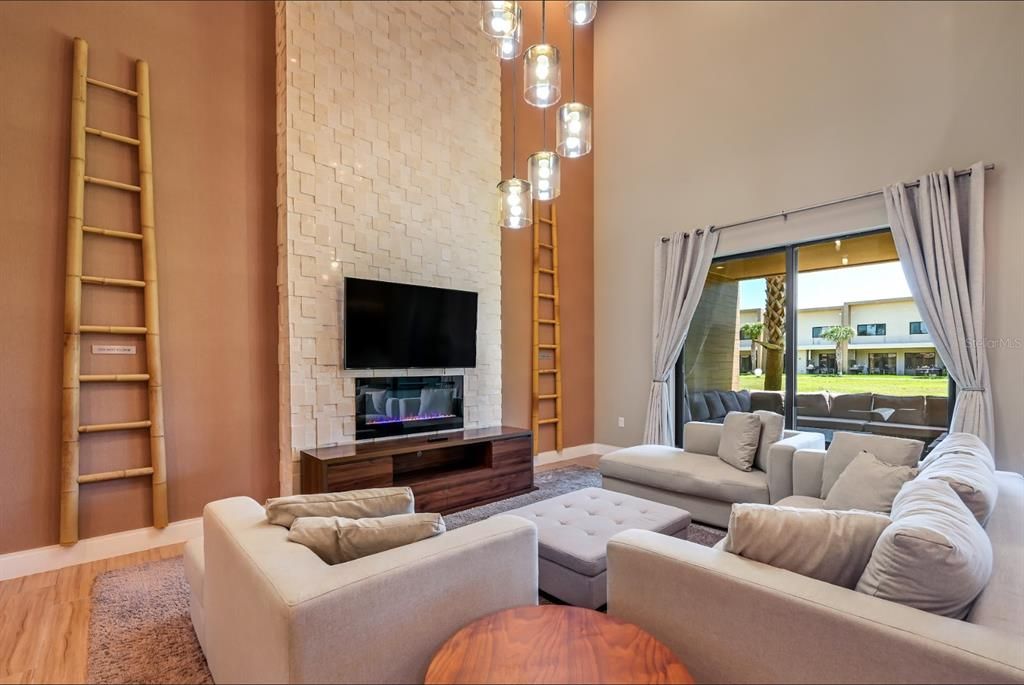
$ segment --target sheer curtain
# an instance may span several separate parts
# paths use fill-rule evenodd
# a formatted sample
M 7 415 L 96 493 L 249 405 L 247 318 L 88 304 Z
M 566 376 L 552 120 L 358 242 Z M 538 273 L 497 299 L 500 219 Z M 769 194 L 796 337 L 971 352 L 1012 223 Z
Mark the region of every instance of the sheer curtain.
M 699 301 L 718 242 L 718 233 L 709 228 L 689 233 L 675 233 L 666 241 L 658 240 L 655 249 L 655 263 L 652 380 L 643 441 L 648 444 L 675 445 L 674 407 L 670 379 L 675 364 L 682 350 L 690 324 Z
M 974 433 L 992 449 L 994 438 L 993 411 L 984 330 L 984 162 L 972 166 L 969 178 L 957 179 L 952 169 L 923 176 L 916 190 L 900 183 L 882 189 L 894 240 L 908 283 L 940 357 L 959 387 L 950 430 Z

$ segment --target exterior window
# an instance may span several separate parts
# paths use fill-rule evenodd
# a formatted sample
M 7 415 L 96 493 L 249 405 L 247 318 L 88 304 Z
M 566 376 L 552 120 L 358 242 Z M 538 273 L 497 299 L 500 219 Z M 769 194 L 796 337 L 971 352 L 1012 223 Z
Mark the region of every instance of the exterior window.
M 873 324 L 857 324 L 857 336 L 886 336 L 886 324 L 882 323 L 875 323 Z
M 909 333 L 913 335 L 920 334 L 927 334 L 928 332 L 927 326 L 921 321 L 912 321 L 909 325 Z
M 895 375 L 897 370 L 896 361 L 896 353 L 869 353 L 868 358 L 868 373 L 872 374 Z
M 741 327 L 739 334 L 739 339 L 742 340 L 751 340 L 750 336 L 746 330 L 745 330 Z
M 822 333 L 827 328 L 824 326 L 813 326 L 811 334 L 812 338 L 818 338 L 822 337 Z

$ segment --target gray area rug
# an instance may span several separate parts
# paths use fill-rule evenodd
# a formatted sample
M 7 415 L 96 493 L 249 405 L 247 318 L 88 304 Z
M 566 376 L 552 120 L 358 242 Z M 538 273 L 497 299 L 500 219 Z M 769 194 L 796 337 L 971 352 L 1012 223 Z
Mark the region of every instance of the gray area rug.
M 92 589 L 92 608 L 89 627 L 87 682 L 92 683 L 174 683 L 207 684 L 213 681 L 191 624 L 189 613 L 189 589 L 184 573 L 183 559 L 179 557 L 106 572 L 97 577 Z M 448 529 L 457 528 L 521 506 L 583 488 L 600 486 L 600 473 L 595 469 L 575 465 L 538 474 L 535 478 L 538 491 L 445 516 Z M 724 537 L 724 531 L 694 523 L 688 529 L 688 540 L 708 547 Z

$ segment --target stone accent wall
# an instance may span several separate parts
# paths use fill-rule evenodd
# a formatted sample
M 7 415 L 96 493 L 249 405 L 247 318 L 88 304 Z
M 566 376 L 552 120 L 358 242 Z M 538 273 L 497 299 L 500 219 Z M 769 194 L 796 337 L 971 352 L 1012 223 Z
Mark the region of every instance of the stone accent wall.
M 500 179 L 500 67 L 487 37 L 479 30 L 477 2 L 346 2 L 278 2 L 278 175 L 281 425 L 281 493 L 297 491 L 299 449 L 354 440 L 355 428 L 354 378 L 361 375 L 465 374 L 467 428 L 501 423 L 500 234 L 495 185 Z M 471 290 L 479 293 L 477 368 L 349 372 L 342 367 L 343 281 L 348 276 Z
M 708 277 L 689 330 L 684 350 L 687 388 L 691 391 L 736 389 L 738 378 L 738 317 L 739 287 L 738 282 L 711 273 Z

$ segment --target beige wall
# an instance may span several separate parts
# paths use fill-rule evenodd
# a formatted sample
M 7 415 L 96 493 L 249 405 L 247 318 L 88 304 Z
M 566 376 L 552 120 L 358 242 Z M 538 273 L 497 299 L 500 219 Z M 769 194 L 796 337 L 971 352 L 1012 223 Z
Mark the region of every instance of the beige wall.
M 479 5 L 465 2 L 361 2 L 290 2 L 278 4 L 279 90 L 286 95 L 279 111 L 281 285 L 281 410 L 281 489 L 284 494 L 297 487 L 299 450 L 355 439 L 355 378 L 359 376 L 464 374 L 466 427 L 498 425 L 502 416 L 501 286 L 501 239 L 495 187 L 500 175 L 500 69 L 489 40 L 479 29 Z M 479 293 L 476 368 L 359 371 L 343 369 L 343 283 L 346 276 L 469 290 Z
M 593 198 L 594 160 L 601 148 L 595 135 L 595 151 L 582 158 L 561 160 L 561 194 L 557 200 L 560 242 L 559 259 L 563 386 L 564 447 L 591 444 L 594 432 L 594 283 Z M 532 230 L 502 230 L 502 304 L 503 422 L 507 425 L 527 427 L 531 425 L 532 276 L 533 270 Z M 503 177 L 512 176 L 512 96 L 518 97 L 517 175 L 525 179 L 527 157 L 542 148 L 542 114 L 522 99 L 522 61 L 516 65 L 516 86 L 513 91 L 511 62 L 502 62 L 502 115 Z M 548 4 L 547 40 L 557 46 L 562 54 L 563 103 L 571 100 L 571 34 L 561 5 Z M 593 103 L 593 46 L 594 24 L 576 29 L 576 76 L 577 100 Z M 540 1 L 528 0 L 523 3 L 526 43 L 540 42 Z M 551 450 L 554 446 L 554 427 L 542 427 L 539 451 Z M 553 146 L 556 106 L 547 111 L 548 141 Z M 544 386 L 541 392 L 550 393 L 552 388 Z M 553 379 L 545 378 L 542 383 L 553 383 Z
M 241 494 L 264 499 L 276 490 L 275 288 L 273 7 L 268 3 L 0 3 L 0 84 L 0 209 L 0 553 L 57 543 L 58 525 L 62 325 L 66 230 L 71 38 L 78 35 L 90 42 L 90 75 L 126 86 L 134 81 L 134 58 L 146 58 L 151 69 L 157 242 L 170 517 L 175 520 L 199 516 L 206 501 Z M 84 537 L 150 525 L 149 483 L 137 479 L 82 486 L 81 533 Z M 145 432 L 83 435 L 82 471 L 104 471 L 149 463 Z M 145 415 L 145 389 L 118 386 L 83 388 L 82 421 L 129 420 Z M 86 238 L 85 273 L 141 279 L 137 244 L 91 236 Z M 128 324 L 141 321 L 141 293 L 84 287 L 84 322 Z M 133 231 L 138 221 L 135 198 L 118 191 L 92 188 L 87 193 L 86 222 Z M 135 114 L 121 95 L 89 89 L 89 125 L 133 134 Z M 127 180 L 137 172 L 132 149 L 91 139 L 87 149 L 87 172 Z M 100 357 L 83 353 L 83 373 L 143 369 L 142 341 L 135 357 Z M 92 336 L 83 344 L 127 342 L 124 338 Z
M 867 191 L 949 166 L 961 168 L 981 159 L 998 165 L 989 175 L 986 201 L 987 323 L 997 427 L 997 460 L 1001 465 L 1024 471 L 1024 348 L 1024 271 L 1019 266 L 1024 253 L 1024 40 L 1024 3 L 716 3 L 606 2 L 596 23 L 595 86 L 601 138 L 595 173 L 596 441 L 615 444 L 635 444 L 641 437 L 650 377 L 651 273 L 655 235 L 739 219 Z M 882 200 L 876 198 L 724 232 L 719 250 L 723 255 L 885 224 Z M 625 416 L 626 429 L 616 429 L 616 416 Z

